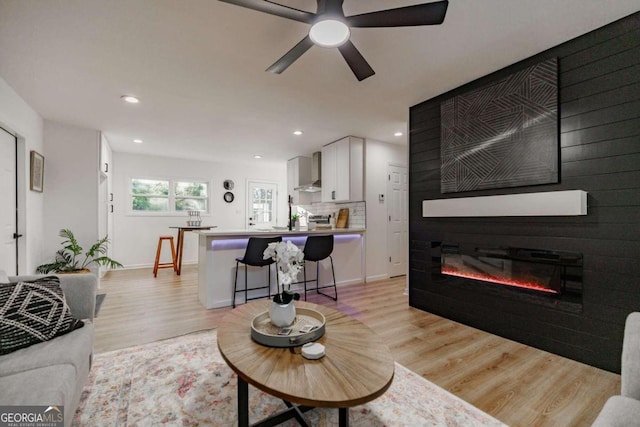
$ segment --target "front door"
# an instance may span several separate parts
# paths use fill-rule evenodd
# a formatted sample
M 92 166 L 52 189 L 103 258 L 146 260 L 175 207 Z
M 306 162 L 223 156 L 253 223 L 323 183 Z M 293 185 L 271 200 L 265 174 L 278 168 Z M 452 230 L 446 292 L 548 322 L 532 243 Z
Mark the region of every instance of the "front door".
M 387 191 L 388 197 L 387 206 L 389 223 L 388 228 L 389 270 L 389 277 L 404 275 L 407 273 L 407 264 L 408 242 L 407 238 L 408 230 L 408 176 L 406 167 L 389 165 L 388 170 L 388 186 Z
M 0 206 L 0 270 L 4 270 L 9 275 L 16 275 L 18 272 L 17 261 L 17 220 L 16 157 L 17 142 L 15 137 L 0 127 L 0 198 L 3 202 Z
M 277 183 L 260 181 L 248 181 L 247 214 L 247 227 L 251 229 L 270 229 L 277 224 L 277 192 L 278 188 Z

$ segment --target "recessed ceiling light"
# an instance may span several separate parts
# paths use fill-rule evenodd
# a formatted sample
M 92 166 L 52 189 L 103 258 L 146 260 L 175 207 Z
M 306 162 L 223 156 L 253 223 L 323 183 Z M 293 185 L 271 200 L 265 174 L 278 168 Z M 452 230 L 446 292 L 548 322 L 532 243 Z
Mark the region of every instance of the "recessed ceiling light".
M 138 103 L 140 102 L 138 98 L 130 95 L 123 95 L 121 98 L 125 101 L 129 103 Z
M 396 132 L 395 131 L 394 136 L 398 137 L 403 136 L 403 133 L 401 132 Z
M 260 155 L 254 155 L 254 158 L 256 159 L 260 159 L 263 157 Z
M 139 144 L 143 143 L 143 140 L 139 139 L 134 139 L 133 142 Z
M 312 42 L 317 45 L 323 47 L 337 47 L 347 42 L 350 37 L 350 29 L 344 22 L 332 19 L 327 19 L 319 21 L 312 25 L 309 32 L 309 36 Z
M 298 136 L 303 134 L 304 133 L 300 130 L 295 130 L 293 133 L 293 134 Z

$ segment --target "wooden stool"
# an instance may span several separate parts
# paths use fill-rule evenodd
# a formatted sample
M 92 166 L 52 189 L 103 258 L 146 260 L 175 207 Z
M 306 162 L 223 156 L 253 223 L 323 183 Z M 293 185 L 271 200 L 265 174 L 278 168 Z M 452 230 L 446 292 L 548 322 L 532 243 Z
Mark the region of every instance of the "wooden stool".
M 153 273 L 154 273 L 154 277 L 157 277 L 157 272 L 159 268 L 167 268 L 172 267 L 177 273 L 176 255 L 173 236 L 160 236 L 159 238 L 156 255 Z M 172 262 L 168 263 L 160 263 L 161 252 L 162 248 L 162 244 L 164 240 L 168 240 L 170 244 L 172 255 Z

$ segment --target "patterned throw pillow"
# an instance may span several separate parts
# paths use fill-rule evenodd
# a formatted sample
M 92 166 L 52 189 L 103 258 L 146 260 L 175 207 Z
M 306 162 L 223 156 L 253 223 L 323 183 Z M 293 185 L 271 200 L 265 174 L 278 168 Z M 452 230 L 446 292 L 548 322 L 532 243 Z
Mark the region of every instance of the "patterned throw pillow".
M 69 332 L 82 326 L 82 321 L 73 319 L 69 308 L 65 300 L 58 278 L 53 276 L 49 276 L 30 281 L 0 284 L 0 354 L 6 354 L 33 344 L 46 341 Z

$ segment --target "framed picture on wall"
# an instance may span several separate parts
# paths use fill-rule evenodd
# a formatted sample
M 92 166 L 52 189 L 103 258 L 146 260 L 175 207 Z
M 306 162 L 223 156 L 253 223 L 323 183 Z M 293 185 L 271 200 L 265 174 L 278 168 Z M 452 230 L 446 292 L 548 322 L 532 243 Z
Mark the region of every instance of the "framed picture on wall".
M 559 179 L 558 58 L 551 58 L 497 80 L 490 84 L 455 96 L 441 103 L 441 193 L 449 193 L 557 183 Z
M 40 154 L 35 151 L 30 151 L 30 190 L 38 192 L 43 192 L 44 174 L 44 157 Z

